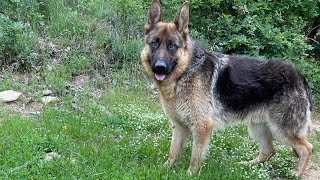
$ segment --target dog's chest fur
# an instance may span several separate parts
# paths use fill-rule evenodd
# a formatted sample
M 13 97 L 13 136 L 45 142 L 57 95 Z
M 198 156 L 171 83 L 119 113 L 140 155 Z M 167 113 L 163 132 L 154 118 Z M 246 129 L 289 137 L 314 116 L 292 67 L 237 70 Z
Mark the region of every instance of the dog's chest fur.
M 211 111 L 212 113 L 212 102 L 210 97 L 210 91 L 205 90 L 205 86 L 197 75 L 192 79 L 193 83 L 184 82 L 183 78 L 177 83 L 174 88 L 170 89 L 169 91 L 164 91 L 164 89 L 159 90 L 162 104 L 165 112 L 170 117 L 171 121 L 176 121 L 172 123 L 179 123 L 183 124 L 188 127 L 194 126 L 198 121 L 207 116 L 212 116 Z M 167 96 L 169 92 L 170 96 Z
M 160 98 L 165 112 L 170 117 L 171 121 L 178 121 L 172 123 L 179 123 L 183 124 L 188 127 L 191 127 L 197 124 L 197 122 L 207 118 L 213 116 L 213 92 L 212 81 L 214 77 L 214 73 L 216 65 L 214 61 L 206 56 L 202 50 L 198 50 L 193 56 L 191 61 L 189 65 L 181 75 L 176 81 L 167 84 L 163 83 L 158 85 L 158 90 L 160 94 Z

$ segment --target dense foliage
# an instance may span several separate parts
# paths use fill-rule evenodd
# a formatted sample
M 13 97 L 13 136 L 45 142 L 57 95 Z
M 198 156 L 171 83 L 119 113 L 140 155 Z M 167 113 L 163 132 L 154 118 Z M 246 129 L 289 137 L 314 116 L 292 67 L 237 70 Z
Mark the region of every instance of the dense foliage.
M 0 4 L 0 66 L 9 65 L 13 66 L 17 69 L 21 68 L 30 69 L 33 64 L 36 63 L 34 59 L 35 54 L 32 53 L 36 51 L 36 44 L 35 40 L 36 36 L 34 29 L 37 29 L 36 26 L 39 25 L 43 26 L 43 16 L 37 12 L 38 7 L 34 1 L 27 1 L 23 2 L 17 1 L 1 1 Z
M 23 70 L 33 70 L 52 58 L 52 54 L 48 55 L 49 50 L 43 47 L 44 42 L 47 48 L 49 43 L 53 44 L 61 50 L 65 48 L 71 48 L 72 54 L 82 54 L 92 60 L 91 64 L 94 68 L 102 66 L 107 67 L 112 66 L 123 68 L 134 62 L 138 62 L 140 49 L 142 45 L 143 26 L 151 0 L 63 0 L 59 1 L 47 0 L 8 0 L 0 2 L 0 66 Z M 297 1 L 285 0 L 274 1 L 232 0 L 190 0 L 190 29 L 192 36 L 208 48 L 230 54 L 244 54 L 258 57 L 277 58 L 283 58 L 293 60 L 297 66 L 307 77 L 315 94 L 320 94 L 320 47 L 319 43 L 320 35 L 320 13 L 319 2 L 312 0 Z M 183 0 L 162 0 L 166 20 L 172 19 Z
M 282 58 L 292 60 L 307 77 L 313 86 L 314 92 L 319 93 L 320 75 L 319 65 L 320 63 L 319 52 L 320 22 L 320 14 L 319 3 L 313 0 L 297 1 L 284 0 L 276 1 L 262 1 L 244 0 L 240 1 L 234 0 L 218 0 L 204 1 L 190 0 L 191 8 L 190 29 L 195 29 L 207 39 L 211 42 L 211 48 L 229 54 L 244 54 L 257 57 L 276 58 Z M 177 6 L 183 2 L 182 0 L 172 1 L 163 0 L 163 4 L 167 7 Z M 166 12 L 173 16 L 176 8 Z

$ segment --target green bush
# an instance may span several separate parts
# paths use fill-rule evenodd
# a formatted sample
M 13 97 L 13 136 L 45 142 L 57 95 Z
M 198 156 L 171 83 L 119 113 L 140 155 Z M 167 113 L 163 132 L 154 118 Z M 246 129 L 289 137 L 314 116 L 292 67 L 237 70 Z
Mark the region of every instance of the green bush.
M 7 1 L 0 1 L 0 6 L 0 67 L 4 67 L 9 66 L 14 69 L 22 69 L 20 70 L 30 69 L 36 66 L 38 62 L 38 55 L 36 52 L 36 44 L 38 36 L 36 30 L 44 26 L 43 16 L 38 12 L 36 7 L 39 5 L 36 1 L 29 0 L 25 0 L 17 1 L 9 0 Z
M 317 5 L 317 2 L 313 0 L 299 1 L 282 0 L 278 1 L 257 2 L 252 0 L 244 0 L 240 1 L 234 0 L 212 0 L 208 1 L 190 0 L 190 30 L 196 30 L 203 34 L 224 52 L 231 54 L 244 54 L 257 56 L 286 58 L 296 60 L 305 57 L 305 52 L 313 48 L 308 44 L 304 35 L 304 30 L 312 24 L 314 19 L 318 17 L 320 11 Z M 178 0 L 172 1 L 162 0 L 167 16 L 171 18 L 175 15 L 177 8 L 184 0 Z
M 151 0 L 62 0 L 58 1 L 52 0 L 7 0 L 0 2 L 0 64 L 1 68 L 10 66 L 16 69 L 30 70 L 39 65 L 46 59 L 56 58 L 58 63 L 64 58 L 76 62 L 77 58 L 67 52 L 69 48 L 76 54 L 80 54 L 92 58 L 90 62 L 95 68 L 103 66 L 107 68 L 112 67 L 116 69 L 127 69 L 138 65 L 139 53 L 142 46 L 143 30 Z M 320 13 L 319 3 L 313 0 L 296 1 L 286 0 L 273 1 L 233 0 L 190 0 L 190 32 L 193 37 L 204 46 L 209 49 L 230 54 L 244 54 L 258 57 L 275 58 L 283 58 L 293 60 L 297 66 L 308 79 L 315 95 L 320 94 L 319 60 L 319 32 L 312 31 L 319 21 Z M 166 20 L 172 20 L 183 0 L 161 0 Z M 48 47 L 50 43 L 55 45 L 63 55 L 51 57 Z M 45 47 L 40 49 L 39 40 Z
M 320 96 L 320 78 L 319 65 L 320 61 L 318 53 L 319 49 L 319 34 L 312 41 L 306 37 L 311 26 L 314 26 L 320 17 L 320 12 L 319 3 L 313 0 L 298 1 L 284 0 L 274 1 L 232 0 L 212 0 L 208 1 L 194 0 L 190 0 L 190 31 L 196 30 L 198 34 L 202 35 L 210 42 L 212 50 L 221 51 L 228 54 L 235 54 L 248 55 L 258 57 L 289 59 L 293 61 L 302 72 L 307 77 L 316 96 Z M 167 1 L 169 0 L 162 0 L 167 18 L 172 18 L 175 14 L 178 7 L 182 4 L 183 0 Z
M 136 61 L 140 58 L 140 52 L 142 47 L 143 29 L 144 24 L 146 19 L 146 11 L 148 6 L 149 8 L 150 3 L 144 3 L 144 0 L 109 0 L 107 3 L 107 8 L 108 6 L 105 22 L 107 26 L 104 33 L 103 44 L 106 48 L 109 55 L 109 59 L 107 63 L 119 69 L 125 68 L 126 69 L 131 70 L 133 66 L 140 64 L 140 61 Z

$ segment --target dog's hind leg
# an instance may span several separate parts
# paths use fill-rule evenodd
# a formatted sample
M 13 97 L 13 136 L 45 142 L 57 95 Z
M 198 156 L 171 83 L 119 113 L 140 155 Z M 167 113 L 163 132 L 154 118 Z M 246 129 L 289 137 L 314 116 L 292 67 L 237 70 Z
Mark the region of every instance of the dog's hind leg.
M 293 170 L 293 173 L 300 177 L 305 170 L 307 166 L 312 153 L 313 145 L 308 142 L 308 135 L 310 131 L 311 118 L 310 105 L 307 100 L 301 99 L 298 94 L 294 94 L 295 96 L 290 97 L 289 105 L 286 100 L 285 102 L 287 106 L 283 105 L 282 108 L 278 108 L 272 111 L 276 111 L 281 112 L 276 114 L 270 114 L 271 120 L 274 122 L 275 128 L 272 133 L 277 135 L 277 139 L 292 147 L 296 153 L 298 155 L 299 159 L 298 163 Z M 283 116 L 279 119 L 279 114 L 283 114 Z
M 177 123 L 173 125 L 172 130 L 172 139 L 169 154 L 168 160 L 166 161 L 164 165 L 167 166 L 172 166 L 177 158 L 181 153 L 187 138 L 189 134 L 189 130 L 184 126 L 178 123 Z
M 308 135 L 306 128 L 301 128 L 300 131 L 293 131 L 287 132 L 289 131 L 283 131 L 281 135 L 282 139 L 287 145 L 291 146 L 299 158 L 298 164 L 297 164 L 293 170 L 293 174 L 300 177 L 305 170 L 307 166 L 312 153 L 313 145 L 307 141 L 307 133 Z
M 259 153 L 258 157 L 250 161 L 249 162 L 249 163 L 254 164 L 261 163 L 266 161 L 270 158 L 275 154 L 275 150 L 272 143 L 272 135 L 267 124 L 265 124 L 249 123 L 249 132 L 252 138 L 254 138 L 259 144 Z
M 188 174 L 191 175 L 196 171 L 198 170 L 199 166 L 203 163 L 206 158 L 208 150 L 213 127 L 213 122 L 211 118 L 209 118 L 198 122 L 195 126 L 193 132 L 192 130 L 193 136 L 193 142 L 192 151 L 189 168 L 188 169 Z
M 300 176 L 305 170 L 307 166 L 312 153 L 313 145 L 310 143 L 308 141 L 306 137 L 302 138 L 295 138 L 295 140 L 292 140 L 290 145 L 293 147 L 297 154 L 299 158 L 299 161 L 295 168 L 294 167 L 293 173 L 298 176 Z

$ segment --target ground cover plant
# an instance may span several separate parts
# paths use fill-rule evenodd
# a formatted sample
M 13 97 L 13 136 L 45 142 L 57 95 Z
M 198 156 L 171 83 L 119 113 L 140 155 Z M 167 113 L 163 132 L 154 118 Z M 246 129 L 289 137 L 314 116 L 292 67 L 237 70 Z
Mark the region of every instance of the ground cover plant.
M 40 114 L 24 117 L 10 110 L 2 109 L 0 113 L 1 121 L 0 132 L 2 139 L 0 154 L 1 169 L 0 174 L 2 178 L 14 179 L 25 178 L 59 178 L 132 179 L 177 179 L 188 178 L 185 168 L 189 161 L 188 156 L 191 150 L 191 143 L 189 143 L 181 158 L 173 168 L 169 169 L 162 166 L 167 156 L 167 150 L 170 144 L 170 130 L 167 118 L 162 112 L 155 96 L 150 90 L 143 90 L 127 89 L 130 93 L 120 90 L 109 90 L 97 96 L 91 94 L 91 87 L 89 87 L 77 97 L 77 110 L 72 105 L 74 101 L 71 95 L 66 96 L 61 102 L 45 106 Z M 191 178 L 244 179 L 265 179 L 281 177 L 286 178 L 292 178 L 290 170 L 297 160 L 292 155 L 291 149 L 276 143 L 278 154 L 267 163 L 255 166 L 244 166 L 238 162 L 251 159 L 258 153 L 258 147 L 254 141 L 248 137 L 246 127 L 241 125 L 232 128 L 216 132 L 212 138 L 211 150 L 207 163 L 198 174 Z M 314 133 L 315 158 L 318 154 L 320 133 Z M 51 160 L 45 160 L 45 155 L 53 152 L 58 154 Z M 148 94 L 151 98 L 146 98 L 144 94 Z
M 237 162 L 251 159 L 258 154 L 258 146 L 247 134 L 247 128 L 242 124 L 229 129 L 220 130 L 213 135 L 210 152 L 205 166 L 193 177 L 187 176 L 186 170 L 191 149 L 191 140 L 174 168 L 166 168 L 161 165 L 166 161 L 171 135 L 170 125 L 167 118 L 163 113 L 157 95 L 141 70 L 139 54 L 142 46 L 143 26 L 150 2 L 146 0 L 130 0 L 126 1 L 106 0 L 19 0 L 0 1 L 0 91 L 11 89 L 23 92 L 22 97 L 17 102 L 0 104 L 0 179 L 9 179 L 137 179 L 251 179 L 294 178 L 289 171 L 297 160 L 287 146 L 276 144 L 277 154 L 269 162 L 254 166 L 244 166 Z M 319 68 L 319 59 L 317 55 L 319 31 L 313 34 L 311 29 L 319 16 L 319 8 L 315 1 L 306 1 L 293 4 L 288 1 L 279 1 L 279 5 L 247 1 L 239 2 L 233 7 L 234 1 L 218 1 L 214 2 L 191 1 L 191 35 L 207 48 L 215 50 L 268 57 L 289 47 L 283 56 L 294 57 L 298 67 L 307 77 L 310 82 L 314 93 L 315 111 L 318 111 L 320 75 Z M 311 165 L 304 178 L 315 178 L 319 174 L 320 162 L 319 156 L 320 136 L 319 116 L 315 112 L 313 129 L 311 134 L 314 151 Z M 53 95 L 60 99 L 55 102 L 46 104 L 42 103 L 43 91 L 50 89 Z M 292 19 L 293 29 L 288 29 L 280 24 L 276 25 L 270 18 L 273 8 L 278 9 L 276 21 L 285 24 Z M 171 17 L 170 11 L 177 9 L 172 6 L 179 6 L 182 1 L 163 1 L 166 14 Z M 246 34 L 243 29 L 253 30 L 261 19 L 267 19 L 269 24 L 258 29 L 257 37 L 250 33 Z M 269 40 L 272 33 L 276 33 L 274 41 L 270 41 L 271 52 L 265 49 L 260 52 L 256 45 Z M 206 16 L 198 12 L 208 12 L 202 8 L 214 7 L 215 16 Z M 200 27 L 205 27 L 212 22 L 216 28 L 207 35 Z M 303 39 L 305 31 L 313 35 L 310 40 Z M 293 52 L 289 46 L 291 42 L 299 51 Z M 311 14 L 304 14 L 308 11 L 300 6 L 306 7 Z M 243 9 L 244 5 L 248 5 L 248 9 Z M 282 49 L 277 52 L 276 47 Z

